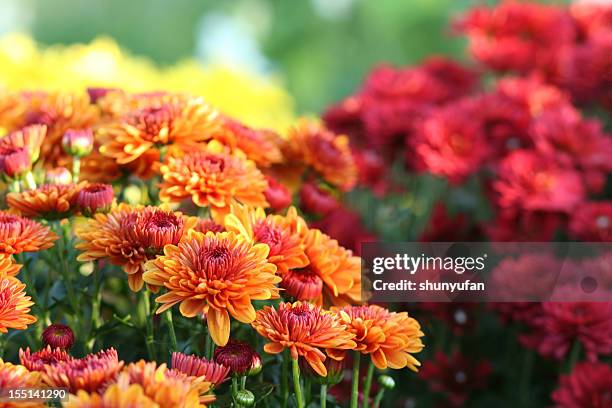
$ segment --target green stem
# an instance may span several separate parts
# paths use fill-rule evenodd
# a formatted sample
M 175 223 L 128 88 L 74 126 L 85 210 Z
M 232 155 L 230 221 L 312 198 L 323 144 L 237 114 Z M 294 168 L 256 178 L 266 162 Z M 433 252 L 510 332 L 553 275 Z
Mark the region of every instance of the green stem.
M 369 405 L 369 399 L 372 381 L 373 374 L 374 372 L 374 365 L 371 359 L 370 358 L 370 362 L 369 362 L 367 374 L 363 391 L 363 401 L 362 406 L 363 408 L 367 408 Z
M 81 161 L 79 157 L 74 156 L 73 158 L 72 167 L 72 178 L 74 183 L 78 183 L 79 180 L 80 170 Z
M 246 386 L 247 376 L 245 375 L 241 377 L 240 382 L 240 388 L 241 390 L 245 390 Z
M 359 377 L 360 361 L 361 355 L 358 351 L 354 353 L 354 361 L 352 377 L 352 386 L 351 399 L 350 408 L 358 408 L 359 386 Z
M 381 404 L 384 393 L 384 388 L 381 388 L 378 393 L 377 393 L 373 403 L 373 407 L 376 408 L 380 407 L 380 402 Z
M 145 331 L 145 341 L 149 358 L 152 360 L 156 360 L 156 354 L 154 342 L 153 321 L 153 316 L 151 315 L 150 296 L 148 289 L 144 289 L 139 292 L 141 295 L 141 302 L 142 302 Z
M 304 408 L 304 403 L 300 381 L 300 375 L 299 364 L 297 359 L 292 359 L 292 366 L 293 380 L 294 388 L 297 404 L 297 408 Z
M 177 339 L 175 330 L 173 322 L 172 310 L 171 308 L 164 312 L 164 317 L 166 325 L 168 330 L 170 341 L 170 355 L 177 350 Z
M 288 353 L 285 351 L 282 356 L 281 365 L 281 393 L 282 405 L 281 403 L 282 408 L 286 408 L 288 400 L 289 393 L 288 376 L 288 361 L 290 357 Z
M 89 351 L 92 352 L 95 344 L 95 338 L 97 329 L 101 326 L 101 316 L 100 318 L 101 300 L 102 289 L 104 278 L 104 273 L 103 269 L 96 268 L 94 272 L 94 289 L 92 297 L 91 316 L 91 323 L 89 336 L 88 347 Z
M 15 179 L 9 184 L 9 191 L 14 192 L 20 192 L 21 188 L 20 181 L 21 180 Z
M 320 408 L 326 408 L 327 396 L 327 386 L 326 384 L 322 384 L 320 390 Z
M 238 379 L 235 375 L 233 378 L 232 376 L 232 388 L 231 386 L 232 392 L 232 398 L 234 401 L 235 405 L 239 406 L 236 400 L 239 389 L 238 388 Z

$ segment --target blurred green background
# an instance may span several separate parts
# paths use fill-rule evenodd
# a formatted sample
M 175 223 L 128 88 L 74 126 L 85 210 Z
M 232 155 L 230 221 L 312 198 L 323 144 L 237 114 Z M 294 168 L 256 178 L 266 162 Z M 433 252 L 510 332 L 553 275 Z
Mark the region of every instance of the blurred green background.
M 463 58 L 463 39 L 452 37 L 448 22 L 458 13 L 476 2 L 467 0 L 239 0 L 232 1 L 190 0 L 0 0 L 0 32 L 21 31 L 30 33 L 43 44 L 87 42 L 100 35 L 111 36 L 132 53 L 149 57 L 164 66 L 193 55 L 204 62 L 221 62 L 248 67 L 255 72 L 273 73 L 280 76 L 289 92 L 294 95 L 299 113 L 319 113 L 329 104 L 352 92 L 372 66 L 383 61 L 398 64 L 415 63 L 432 54 L 445 54 Z

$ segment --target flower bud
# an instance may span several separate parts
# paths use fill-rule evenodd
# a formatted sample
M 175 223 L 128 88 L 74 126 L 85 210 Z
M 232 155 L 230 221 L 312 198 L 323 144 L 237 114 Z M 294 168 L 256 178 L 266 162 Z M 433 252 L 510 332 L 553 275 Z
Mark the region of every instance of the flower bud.
M 7 148 L 0 149 L 0 174 L 4 175 L 9 178 L 16 178 L 28 172 L 31 168 L 31 160 L 29 151 L 27 147 L 11 147 Z
M 84 187 L 78 193 L 76 201 L 77 206 L 83 215 L 90 217 L 94 214 L 100 212 L 105 213 L 109 211 L 114 200 L 114 194 L 112 185 L 96 183 L 95 184 L 91 184 Z
M 216 363 L 221 364 L 231 369 L 232 374 L 240 376 L 245 375 L 253 368 L 253 363 L 257 364 L 257 360 L 254 360 L 255 356 L 259 357 L 256 351 L 247 343 L 231 340 L 224 346 L 216 348 L 214 355 L 214 359 Z M 262 364 L 260 358 L 258 364 Z
M 300 199 L 301 209 L 306 212 L 322 215 L 327 214 L 339 206 L 338 201 L 329 193 L 312 182 L 305 182 L 300 191 Z
M 270 205 L 271 208 L 276 211 L 280 211 L 288 207 L 291 203 L 292 199 L 291 194 L 287 188 L 283 184 L 279 183 L 276 179 L 270 176 L 266 176 L 268 186 L 264 193 L 266 199 Z
M 72 176 L 69 170 L 64 167 L 57 167 L 47 171 L 45 175 L 45 180 L 46 184 L 70 184 L 72 181 Z
M 255 398 L 254 394 L 250 391 L 245 389 L 246 390 L 239 390 L 235 397 L 236 401 L 237 404 L 242 407 L 249 407 L 253 406 L 255 402 Z
M 263 368 L 263 364 L 261 358 L 258 353 L 254 352 L 254 354 L 252 358 L 252 362 L 250 368 L 247 370 L 246 375 L 249 376 L 253 376 L 257 375 L 261 372 Z
M 59 348 L 63 350 L 69 350 L 73 346 L 74 342 L 74 336 L 73 332 L 69 326 L 62 324 L 53 323 L 49 326 L 43 331 L 42 336 L 42 342 L 44 346 L 49 346 L 53 349 Z
M 76 130 L 70 129 L 64 133 L 62 140 L 62 146 L 65 152 L 72 156 L 83 157 L 92 152 L 94 143 L 93 132 L 89 129 Z
M 388 390 L 392 390 L 395 386 L 395 382 L 393 378 L 389 376 L 385 375 L 381 375 L 378 379 L 378 382 L 381 387 Z

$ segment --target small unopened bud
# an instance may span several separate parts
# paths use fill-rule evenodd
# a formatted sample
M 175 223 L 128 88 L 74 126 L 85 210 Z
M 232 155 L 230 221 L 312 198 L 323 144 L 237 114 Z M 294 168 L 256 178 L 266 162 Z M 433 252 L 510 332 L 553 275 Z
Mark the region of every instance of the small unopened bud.
M 324 215 L 336 209 L 339 205 L 337 199 L 331 195 L 332 194 L 312 182 L 307 182 L 302 185 L 300 192 L 300 199 L 301 209 L 308 213 Z
M 388 390 L 392 390 L 395 386 L 395 382 L 393 378 L 389 376 L 385 375 L 381 375 L 378 379 L 378 382 L 381 387 Z
M 271 208 L 276 211 L 280 211 L 284 209 L 290 205 L 292 201 L 291 193 L 284 185 L 280 183 L 274 178 L 270 176 L 266 176 L 268 186 L 264 193 L 266 199 L 270 205 Z
M 239 376 L 247 375 L 253 365 L 254 360 L 254 356 L 259 357 L 254 349 L 247 343 L 231 340 L 224 346 L 215 348 L 214 359 L 216 363 L 221 364 L 231 369 L 232 374 Z M 261 360 L 259 360 L 259 364 L 261 364 Z
M 253 376 L 257 375 L 261 372 L 263 368 L 263 364 L 261 358 L 258 353 L 254 352 L 250 368 L 247 370 L 246 375 L 249 376 Z
M 83 157 L 92 152 L 94 143 L 93 132 L 89 129 L 84 129 L 78 130 L 69 129 L 65 133 L 62 139 L 62 146 L 65 152 L 72 156 Z
M 45 175 L 45 180 L 46 184 L 55 184 L 53 185 L 62 184 L 70 184 L 72 181 L 72 176 L 69 170 L 64 167 L 57 167 L 47 171 Z
M 13 147 L 9 148 L 4 148 L 0 150 L 0 174 L 1 174 L 9 178 L 17 178 L 28 172 L 31 168 L 31 160 L 29 151 L 27 147 Z
M 45 329 L 42 334 L 42 342 L 44 346 L 50 345 L 52 349 L 59 348 L 65 350 L 69 350 L 73 346 L 74 342 L 74 336 L 73 332 L 69 326 L 62 324 L 52 324 Z
M 254 394 L 250 391 L 245 389 L 246 390 L 239 390 L 235 397 L 236 401 L 237 404 L 242 407 L 249 407 L 253 406 L 255 402 L 255 398 Z
M 91 184 L 84 187 L 78 193 L 76 201 L 77 206 L 83 215 L 89 217 L 96 213 L 102 212 L 105 213 L 109 211 L 112 206 L 114 199 L 114 194 L 112 185 L 95 183 L 96 184 Z

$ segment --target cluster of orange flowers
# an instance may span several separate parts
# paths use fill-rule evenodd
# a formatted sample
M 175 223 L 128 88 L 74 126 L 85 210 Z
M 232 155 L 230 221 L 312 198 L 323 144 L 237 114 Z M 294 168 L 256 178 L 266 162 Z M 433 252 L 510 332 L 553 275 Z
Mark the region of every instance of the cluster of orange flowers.
M 214 344 L 225 347 L 230 339 L 231 318 L 250 325 L 268 341 L 263 350 L 274 355 L 288 348 L 294 361 L 302 356 L 319 376 L 327 376 L 326 363 L 342 360 L 349 349 L 368 355 L 379 369 L 419 366 L 413 355 L 422 349 L 420 324 L 405 313 L 394 313 L 378 306 L 361 306 L 360 258 L 318 229 L 311 228 L 295 206 L 291 206 L 291 195 L 303 179 L 316 177 L 343 192 L 356 185 L 356 167 L 346 136 L 336 135 L 314 120 L 303 119 L 284 136 L 269 130 L 253 129 L 218 112 L 200 98 L 166 93 L 133 94 L 111 89 L 91 89 L 84 95 L 35 93 L 0 94 L 0 126 L 9 132 L 0 139 L 0 175 L 10 191 L 5 199 L 10 211 L 0 213 L 0 331 L 25 328 L 37 319 L 28 313 L 33 303 L 24 293 L 24 285 L 16 278 L 21 268 L 11 256 L 26 251 L 41 251 L 51 247 L 58 237 L 48 225 L 83 216 L 89 219 L 74 222 L 80 262 L 103 260 L 122 269 L 133 292 L 148 291 L 156 294 L 157 314 L 178 305 L 182 317 L 203 316 Z M 113 349 L 77 359 L 61 351 L 48 348 L 31 354 L 29 350 L 21 353 L 23 368 L 3 363 L 8 376 L 17 371 L 48 385 L 66 387 L 75 395 L 69 407 L 146 406 L 199 407 L 214 398 L 210 392 L 220 380 L 192 370 L 212 363 L 185 356 L 175 359 L 179 366 L 171 368 L 152 362 L 123 363 Z M 149 187 L 149 205 L 117 203 L 114 195 L 135 179 Z M 256 310 L 253 302 L 281 299 L 289 302 Z M 0 384 L 5 373 L 0 370 Z

